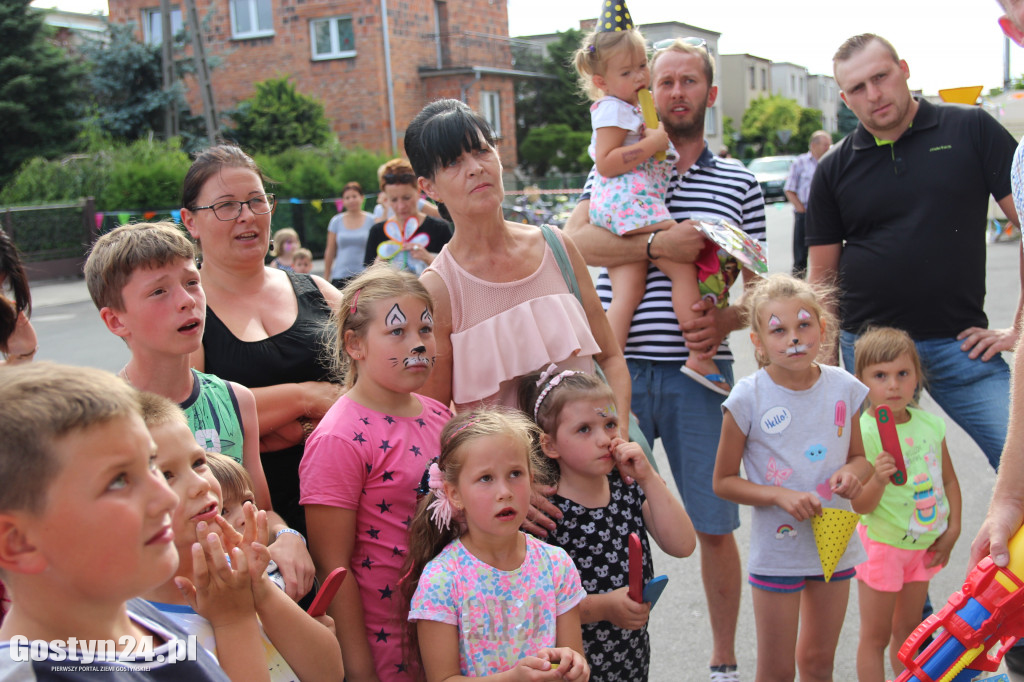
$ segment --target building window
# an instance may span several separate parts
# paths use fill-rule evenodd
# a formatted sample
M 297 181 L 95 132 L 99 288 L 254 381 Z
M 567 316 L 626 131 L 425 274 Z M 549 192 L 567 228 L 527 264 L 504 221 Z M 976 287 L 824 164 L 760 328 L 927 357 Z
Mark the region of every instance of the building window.
M 750 89 L 752 90 L 756 89 L 755 69 L 752 65 L 749 69 L 750 85 Z
M 718 116 L 718 112 L 716 107 L 711 107 L 707 109 L 707 114 L 705 122 L 705 134 L 709 136 L 714 136 L 718 134 L 718 124 L 717 120 Z
M 253 38 L 273 35 L 273 28 L 271 0 L 230 0 L 229 6 L 230 10 L 232 30 L 232 37 L 236 39 Z
M 761 88 L 764 92 L 768 90 L 767 81 L 767 70 L 763 67 L 761 70 Z
M 355 57 L 356 53 L 352 20 L 349 16 L 310 20 L 310 29 L 312 56 L 312 60 L 320 60 Z
M 495 137 L 501 138 L 500 93 L 495 91 L 481 91 L 480 98 L 480 113 L 491 127 L 494 133 Z
M 158 9 L 142 9 L 144 39 L 147 44 L 162 44 L 162 23 L 160 10 Z M 180 8 L 172 8 L 170 13 L 172 37 L 177 35 L 182 31 L 183 27 L 182 15 Z

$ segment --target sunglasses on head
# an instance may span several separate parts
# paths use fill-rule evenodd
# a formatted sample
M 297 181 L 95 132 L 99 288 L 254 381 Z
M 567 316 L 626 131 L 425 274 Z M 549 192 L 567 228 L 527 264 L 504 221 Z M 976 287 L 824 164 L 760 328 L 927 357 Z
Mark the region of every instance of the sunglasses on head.
M 678 41 L 690 46 L 704 49 L 708 51 L 707 41 L 703 38 L 690 36 L 692 37 L 685 37 L 671 38 L 657 41 L 652 44 L 653 50 L 658 51 L 669 48 Z
M 416 176 L 410 173 L 387 173 L 383 175 L 384 184 L 415 184 Z

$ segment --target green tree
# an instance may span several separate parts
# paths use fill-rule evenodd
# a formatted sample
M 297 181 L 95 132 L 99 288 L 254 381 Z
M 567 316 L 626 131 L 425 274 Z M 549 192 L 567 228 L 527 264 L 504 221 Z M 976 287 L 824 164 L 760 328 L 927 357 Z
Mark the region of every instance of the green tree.
M 53 157 L 73 149 L 80 129 L 82 69 L 63 52 L 48 40 L 49 29 L 44 25 L 44 14 L 29 7 L 30 0 L 0 0 L 0 119 L 0 185 L 6 183 L 21 164 L 33 156 Z
M 298 92 L 287 76 L 256 83 L 256 95 L 239 103 L 237 108 L 226 114 L 236 127 L 227 131 L 225 135 L 250 152 L 273 154 L 293 147 L 325 144 L 334 137 L 321 102 L 312 97 Z
M 135 39 L 133 24 L 108 24 L 109 43 L 97 41 L 82 50 L 90 65 L 89 86 L 93 123 L 106 135 L 117 139 L 132 140 L 163 132 L 163 119 L 165 108 L 169 105 L 176 106 L 180 112 L 185 106 L 180 81 L 171 91 L 163 91 L 160 45 L 140 43 Z
M 743 140 L 760 145 L 760 155 L 764 156 L 773 155 L 787 149 L 788 145 L 782 142 L 778 134 L 781 131 L 788 131 L 791 139 L 797 135 L 799 128 L 801 107 L 793 100 L 777 95 L 755 99 L 744 113 L 741 128 Z
M 585 172 L 591 164 L 587 151 L 591 137 L 589 132 L 571 130 L 568 125 L 560 123 L 532 128 L 520 143 L 520 162 L 538 176 L 544 176 L 552 167 L 564 173 L 572 173 Z
M 799 116 L 797 133 L 792 138 L 786 148 L 789 152 L 798 154 L 803 153 L 809 149 L 810 139 L 811 135 L 816 131 L 822 128 L 822 113 L 820 109 L 805 108 L 801 108 Z
M 515 47 L 516 69 L 544 74 L 547 78 L 519 79 L 516 83 L 516 101 L 517 135 L 520 156 L 524 153 L 523 144 L 532 129 L 553 124 L 563 124 L 571 131 L 590 132 L 589 103 L 578 87 L 576 71 L 571 63 L 572 56 L 582 41 L 583 33 L 575 28 L 559 33 L 556 41 L 548 45 L 546 56 L 542 57 L 522 46 Z

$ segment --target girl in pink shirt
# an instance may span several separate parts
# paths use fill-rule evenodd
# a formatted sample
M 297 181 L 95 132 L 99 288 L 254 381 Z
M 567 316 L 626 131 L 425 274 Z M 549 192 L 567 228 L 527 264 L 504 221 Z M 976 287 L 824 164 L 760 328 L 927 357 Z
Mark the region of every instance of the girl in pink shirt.
M 408 548 L 408 526 L 415 512 L 417 488 L 428 461 L 438 453 L 440 430 L 452 415 L 443 404 L 415 393 L 425 382 L 436 360 L 431 299 L 414 275 L 397 271 L 386 264 L 369 268 L 345 287 L 337 316 L 337 337 L 332 356 L 349 389 L 330 409 L 308 439 L 299 471 L 301 499 L 306 515 L 309 546 L 320 580 L 339 565 L 350 572 L 328 612 L 335 620 L 348 680 L 397 681 L 417 679 L 401 658 L 401 624 L 405 619 L 397 595 L 401 568 Z
M 441 435 L 442 450 L 439 460 L 430 465 L 426 495 L 420 502 L 410 529 L 410 556 L 402 585 L 403 596 L 412 597 L 408 619 L 416 625 L 409 632 L 412 651 L 416 642 L 428 682 L 479 677 L 507 680 L 589 680 L 589 667 L 584 657 L 578 605 L 586 595 L 574 564 L 565 551 L 520 532 L 530 502 L 536 427 L 523 413 L 502 407 L 462 413 L 447 425 Z

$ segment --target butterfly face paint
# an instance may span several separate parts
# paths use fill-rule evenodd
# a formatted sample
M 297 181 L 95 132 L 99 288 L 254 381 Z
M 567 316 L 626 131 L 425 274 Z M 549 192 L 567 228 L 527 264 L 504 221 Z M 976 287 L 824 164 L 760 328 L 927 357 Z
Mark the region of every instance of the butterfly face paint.
M 608 404 L 607 406 L 595 408 L 595 411 L 598 416 L 602 418 L 608 418 L 617 416 L 617 412 L 615 404 Z

